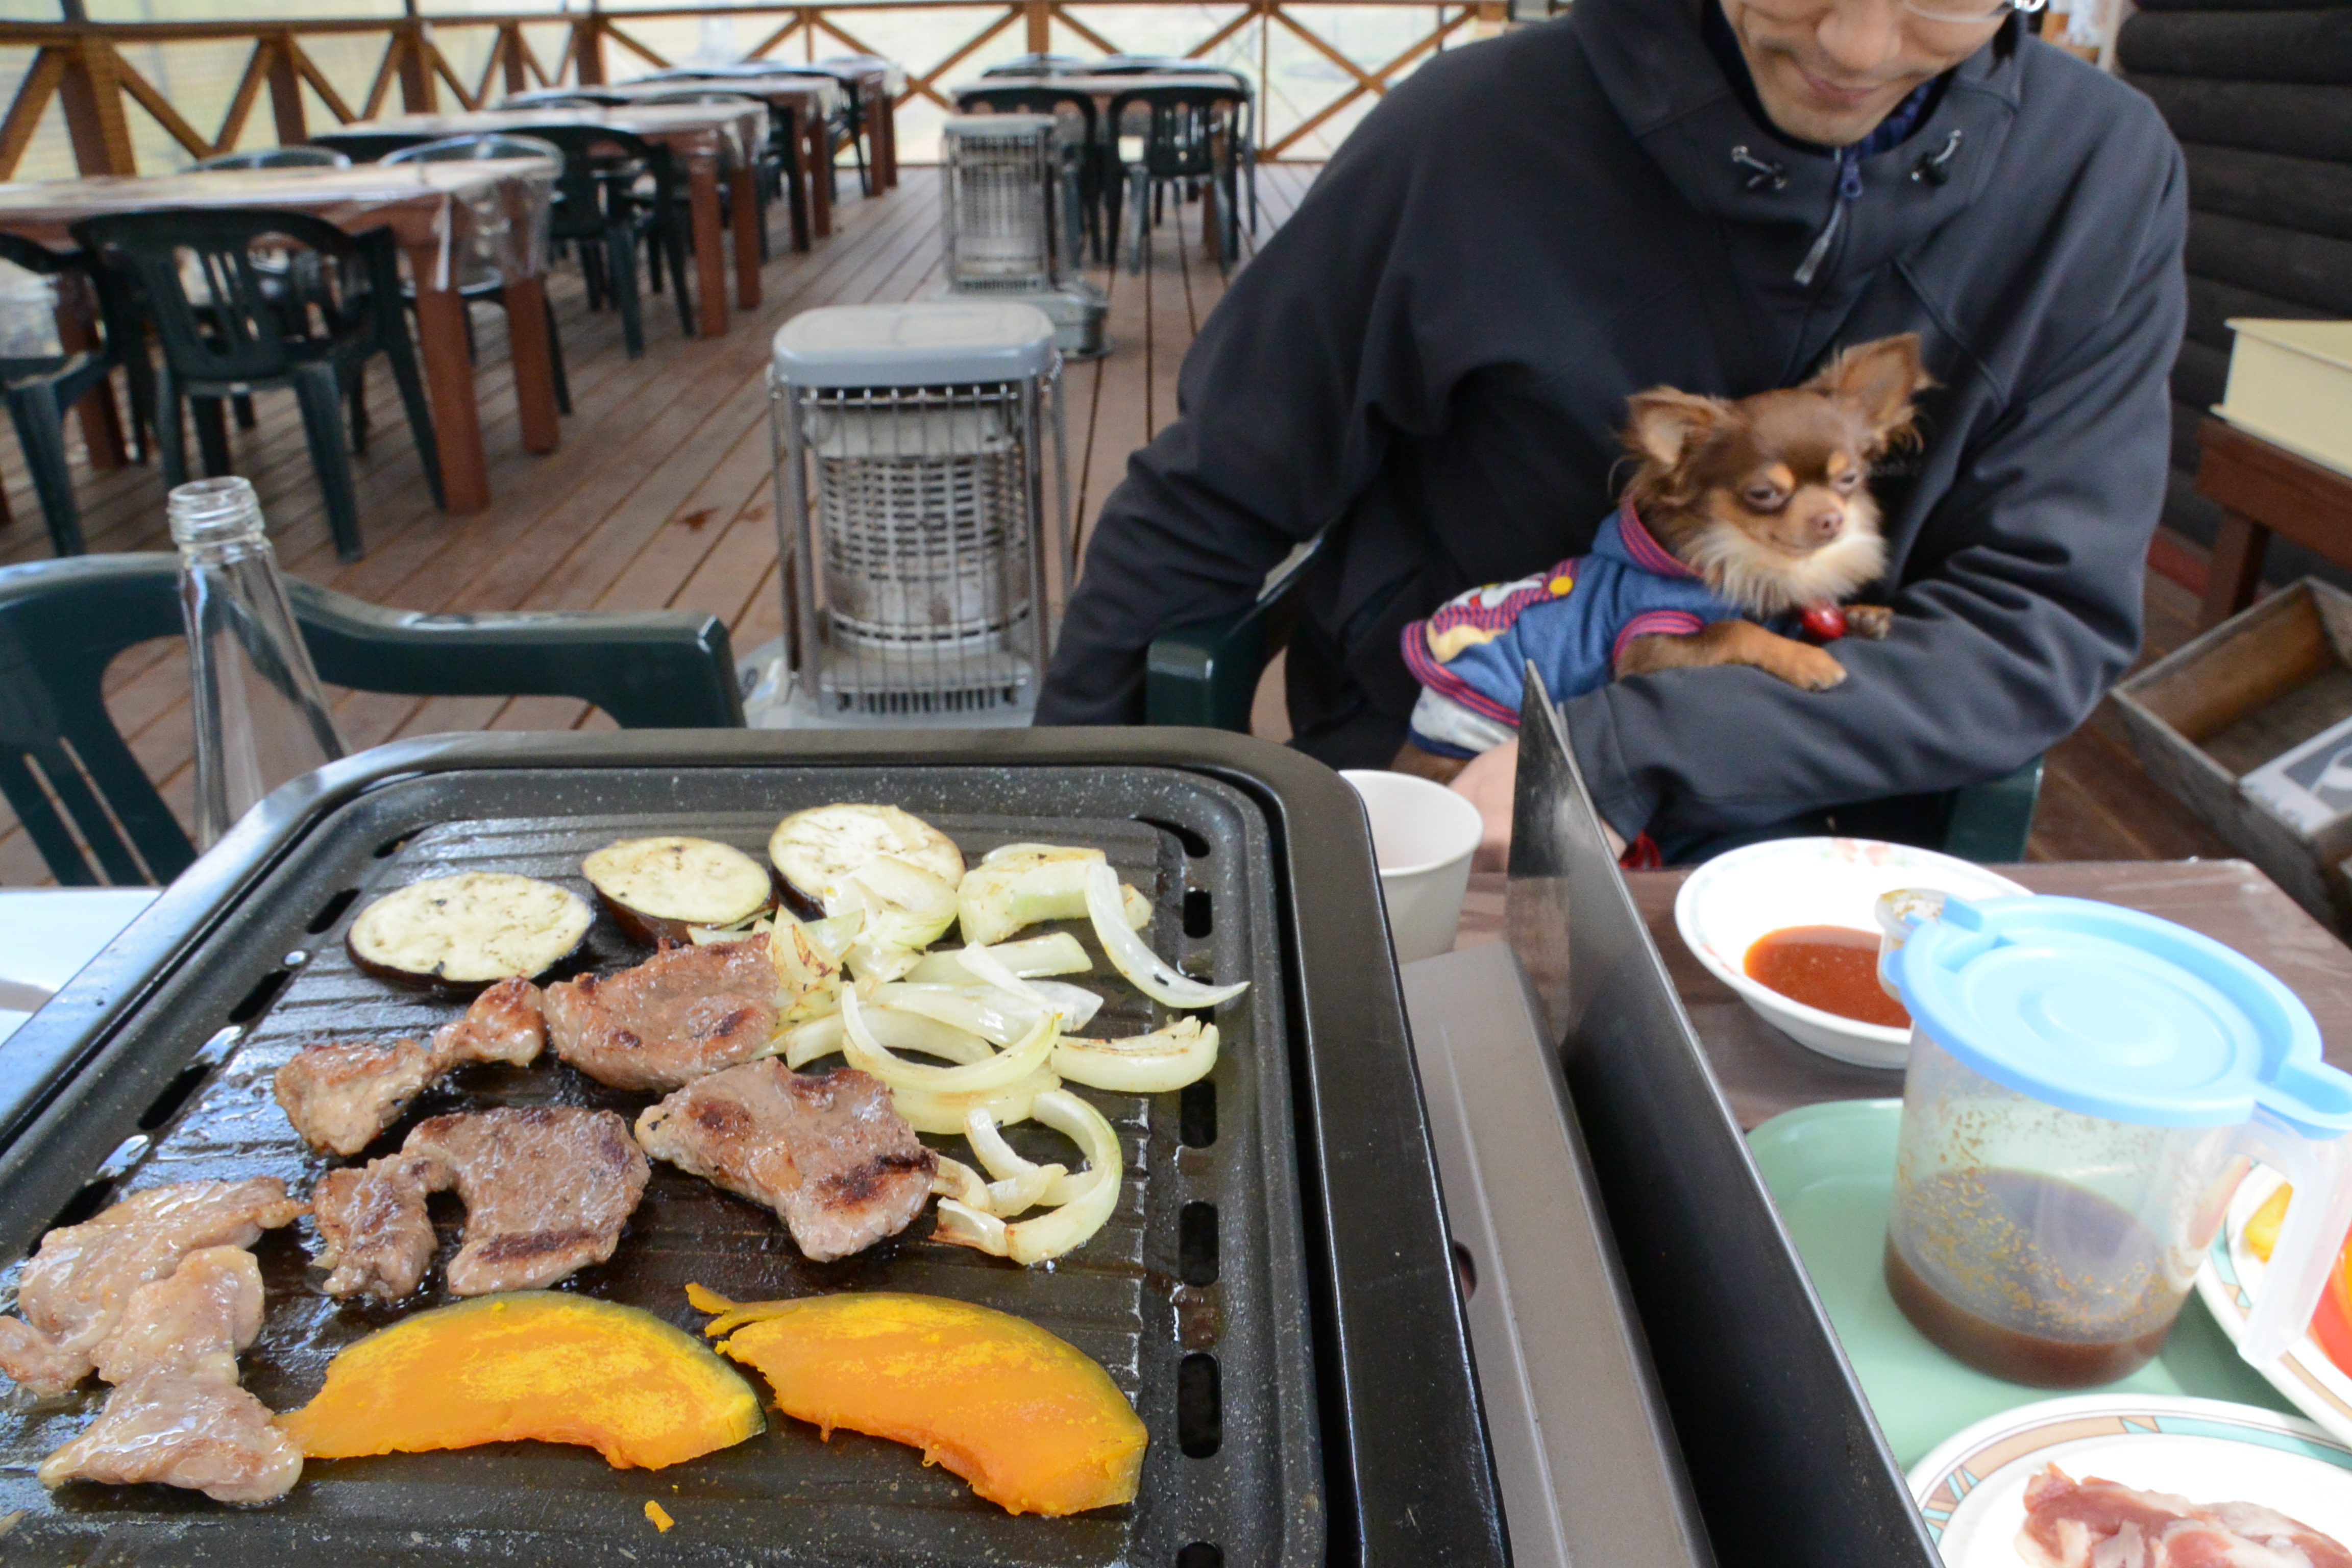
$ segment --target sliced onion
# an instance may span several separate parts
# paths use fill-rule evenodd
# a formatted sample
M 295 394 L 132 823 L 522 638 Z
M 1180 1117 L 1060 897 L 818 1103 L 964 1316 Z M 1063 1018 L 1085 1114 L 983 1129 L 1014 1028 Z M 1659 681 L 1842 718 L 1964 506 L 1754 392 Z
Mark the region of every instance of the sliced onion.
M 1062 1028 L 1084 1028 L 1098 1012 L 1103 1003 L 1101 994 L 1083 987 L 1050 981 L 1039 980 L 1029 983 L 1062 1017 Z
M 1004 1180 L 1024 1175 L 1044 1168 L 1018 1154 L 1003 1137 L 993 1118 L 982 1107 L 968 1112 L 962 1131 L 982 1167 L 992 1180 Z
M 1018 1044 L 982 1061 L 949 1068 L 928 1067 L 904 1061 L 881 1045 L 866 1024 L 866 1009 L 853 988 L 843 991 L 841 1010 L 845 1030 L 843 1051 L 851 1065 L 868 1073 L 893 1088 L 922 1089 L 936 1093 L 980 1092 L 1009 1087 L 1045 1065 L 1057 1035 L 1055 1014 L 1041 1015 L 1029 1036 Z
M 939 938 L 955 920 L 958 909 L 957 888 L 933 872 L 907 859 L 886 855 L 873 858 L 824 889 L 824 905 L 828 918 L 861 910 L 867 916 L 864 941 L 918 951 Z
M 1048 1005 L 1042 993 L 1029 982 L 1015 975 L 995 956 L 992 949 L 982 944 L 969 943 L 957 953 L 958 962 L 981 982 L 1032 1003 L 1041 1008 Z
M 793 1024 L 834 1011 L 842 979 L 841 953 L 862 922 L 862 914 L 839 921 L 803 922 L 780 910 L 768 931 L 769 952 L 780 986 L 781 1023 Z
M 918 1132 L 945 1136 L 961 1133 L 970 1110 L 983 1106 L 1000 1126 L 1029 1121 L 1036 1096 L 1059 1088 L 1060 1080 L 1048 1070 L 1041 1069 L 1018 1083 L 998 1091 L 944 1094 L 917 1089 L 893 1089 L 894 1110 Z
M 1149 1035 L 1104 1042 L 1065 1036 L 1056 1045 L 1052 1059 L 1054 1072 L 1066 1079 L 1105 1090 L 1128 1093 L 1162 1093 L 1181 1089 L 1207 1076 L 1216 1063 L 1219 1037 L 1217 1027 L 1189 1015 Z
M 989 1211 L 998 1217 L 1009 1220 L 1038 1205 L 1066 1176 L 1066 1168 L 1059 1163 L 1033 1167 L 1014 1176 L 1001 1179 L 988 1184 Z
M 995 958 L 1014 974 L 1025 979 L 1089 973 L 1093 963 L 1075 936 L 1066 931 L 1055 931 L 1037 937 L 1000 943 L 991 949 Z M 945 949 L 929 952 L 906 978 L 916 983 L 959 984 L 969 982 L 971 973 L 960 963 L 960 949 Z
M 930 1191 L 941 1196 L 953 1199 L 970 1207 L 984 1211 L 989 1207 L 989 1184 L 972 1169 L 951 1158 L 942 1155 L 937 1157 L 935 1172 L 930 1184 Z
M 1087 1168 L 1081 1175 L 1063 1177 L 1046 1194 L 1046 1201 L 1060 1204 L 1049 1213 L 1006 1227 L 1007 1255 L 1025 1266 L 1060 1257 L 1080 1246 L 1100 1230 L 1116 1208 L 1121 1190 L 1122 1164 L 1116 1131 L 1091 1105 L 1064 1089 L 1037 1095 L 1032 1110 L 1035 1118 L 1074 1140 L 1086 1154 Z
M 1108 864 L 1102 850 L 1045 846 L 1019 846 L 1018 852 L 991 858 L 968 872 L 958 892 L 958 911 L 966 944 L 997 943 L 1026 925 L 1045 921 L 1076 919 L 1087 913 L 1086 887 L 1091 866 Z M 1149 924 L 1150 902 L 1130 888 L 1120 889 L 1121 903 L 1132 926 Z
M 911 970 L 919 961 L 921 954 L 913 948 L 887 942 L 861 942 L 851 946 L 845 960 L 854 974 L 861 981 L 885 982 L 898 979 Z
M 898 983 L 879 986 L 871 998 L 876 1005 L 920 1015 L 988 1040 L 1000 1047 L 1009 1047 L 1027 1037 L 1046 1008 L 1012 999 L 993 989 L 976 986 L 940 986 Z
M 1244 992 L 1250 983 L 1244 981 L 1222 986 L 1210 985 L 1185 975 L 1159 958 L 1123 921 L 1115 874 L 1107 864 L 1098 863 L 1087 868 L 1087 905 L 1097 937 L 1113 966 L 1143 994 L 1170 1006 L 1188 1009 L 1213 1006 Z
M 973 1248 L 995 1257 L 1010 1257 L 1009 1228 L 1003 1221 L 953 1198 L 942 1197 L 937 1205 L 937 1220 L 933 1235 L 938 1240 Z

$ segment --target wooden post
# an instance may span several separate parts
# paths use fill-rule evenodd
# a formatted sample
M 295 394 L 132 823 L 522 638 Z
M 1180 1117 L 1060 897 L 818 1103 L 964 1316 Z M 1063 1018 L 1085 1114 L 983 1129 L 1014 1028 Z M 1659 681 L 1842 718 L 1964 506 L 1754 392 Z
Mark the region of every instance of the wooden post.
M 134 153 L 123 108 L 119 63 L 111 42 L 95 34 L 82 34 L 68 49 L 58 92 L 79 171 L 83 175 L 130 175 L 137 173 Z
M 1051 0 L 1024 0 L 1028 53 L 1038 54 L 1049 53 L 1051 38 Z
M 395 25 L 401 52 L 398 76 L 404 110 L 410 112 L 434 112 L 437 107 L 436 86 L 427 52 L 424 23 L 417 15 L 416 0 L 404 0 L 407 19 Z
M 301 98 L 301 80 L 296 64 L 294 37 L 290 32 L 270 38 L 265 45 L 270 51 L 265 73 L 279 145 L 296 146 L 308 140 L 306 110 Z
M 580 86 L 594 86 L 606 84 L 604 47 L 604 23 L 600 14 L 593 9 L 574 20 L 572 36 L 575 54 L 575 81 Z
M 526 91 L 529 86 L 525 63 L 525 45 L 519 23 L 509 23 L 500 27 L 500 45 L 504 51 L 502 58 L 505 90 L 509 97 Z

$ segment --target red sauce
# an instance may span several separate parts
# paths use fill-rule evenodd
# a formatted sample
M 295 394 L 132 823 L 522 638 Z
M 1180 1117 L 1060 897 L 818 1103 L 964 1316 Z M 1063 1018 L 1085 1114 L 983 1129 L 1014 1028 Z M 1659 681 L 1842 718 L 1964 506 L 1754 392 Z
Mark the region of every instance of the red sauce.
M 1857 1021 L 1901 1028 L 1911 1026 L 1907 1011 L 1881 987 L 1877 975 L 1878 937 L 1874 932 L 1836 926 L 1817 925 L 1785 928 L 1767 933 L 1748 949 L 1743 966 L 1748 976 L 1792 1000 Z

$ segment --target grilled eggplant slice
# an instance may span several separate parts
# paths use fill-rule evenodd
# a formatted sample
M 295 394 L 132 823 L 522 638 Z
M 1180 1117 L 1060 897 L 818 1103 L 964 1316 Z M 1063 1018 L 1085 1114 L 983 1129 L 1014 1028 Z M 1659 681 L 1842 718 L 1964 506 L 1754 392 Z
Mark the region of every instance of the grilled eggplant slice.
M 581 869 L 622 932 L 632 941 L 653 946 L 663 941 L 689 942 L 689 927 L 721 928 L 737 926 L 768 911 L 776 900 L 770 873 L 748 854 L 727 845 L 701 838 L 668 836 L 619 841 L 585 858 Z
M 894 805 L 836 804 L 800 811 L 782 819 L 771 837 L 770 858 L 782 879 L 784 900 L 801 914 L 813 919 L 843 911 L 836 905 L 862 906 L 862 901 L 843 886 L 854 874 L 884 857 L 902 861 L 954 889 L 964 876 L 964 858 L 951 839 L 921 819 Z
M 352 926 L 346 945 L 356 966 L 375 978 L 469 994 L 504 978 L 538 976 L 578 951 L 593 919 L 587 902 L 561 886 L 518 875 L 489 872 L 467 872 L 409 884 L 368 906 Z

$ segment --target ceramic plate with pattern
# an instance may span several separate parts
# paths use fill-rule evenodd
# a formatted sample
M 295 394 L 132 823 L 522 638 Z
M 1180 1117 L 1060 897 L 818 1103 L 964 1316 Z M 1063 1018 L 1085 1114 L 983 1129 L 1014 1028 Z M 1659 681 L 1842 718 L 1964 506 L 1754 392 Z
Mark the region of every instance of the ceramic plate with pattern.
M 2252 1310 L 2252 1293 L 2260 1288 L 2267 1265 L 2247 1248 L 2242 1234 L 2248 1219 L 2281 1185 L 2281 1177 L 2258 1165 L 2238 1187 L 2197 1279 L 2197 1289 L 2211 1315 L 2233 1345 L 2239 1341 Z M 2352 1444 L 2352 1377 L 2337 1367 L 2308 1333 L 2282 1360 L 2257 1370 L 2293 1404 L 2339 1439 Z
M 2024 1493 L 2030 1481 L 2052 1463 L 2078 1481 L 2098 1478 L 2142 1490 L 2178 1494 L 2196 1503 L 2255 1502 L 2342 1541 L 2352 1541 L 2352 1447 L 2308 1420 L 2221 1401 L 2162 1396 L 2095 1394 L 2046 1400 L 2001 1413 L 1969 1427 L 1941 1445 L 1909 1473 L 1908 1481 L 1948 1568 L 2019 1568 L 2016 1539 L 2025 1519 Z

